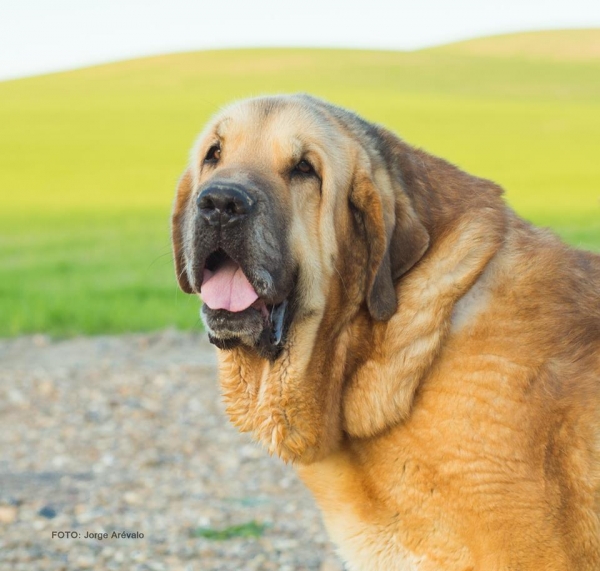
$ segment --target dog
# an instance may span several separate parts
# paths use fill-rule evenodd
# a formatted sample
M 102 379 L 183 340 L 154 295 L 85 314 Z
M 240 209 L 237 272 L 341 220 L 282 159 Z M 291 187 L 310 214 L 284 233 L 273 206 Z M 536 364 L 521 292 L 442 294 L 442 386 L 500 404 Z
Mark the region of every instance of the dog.
M 310 95 L 257 97 L 232 104 L 214 118 L 199 137 L 177 188 L 172 217 L 172 236 L 177 279 L 182 291 L 202 297 L 201 315 L 211 342 L 218 348 L 220 383 L 231 421 L 285 461 L 292 462 L 322 510 L 326 527 L 348 569 L 359 571 L 401 571 L 600 570 L 600 256 L 568 247 L 548 230 L 536 228 L 518 217 L 504 202 L 500 187 L 407 144 L 390 131 Z

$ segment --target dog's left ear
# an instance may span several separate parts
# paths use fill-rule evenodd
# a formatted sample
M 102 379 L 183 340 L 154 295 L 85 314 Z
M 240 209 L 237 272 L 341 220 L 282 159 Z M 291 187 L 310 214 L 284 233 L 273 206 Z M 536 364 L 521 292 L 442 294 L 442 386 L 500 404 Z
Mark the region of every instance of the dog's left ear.
M 370 314 L 375 320 L 385 321 L 391 318 L 397 310 L 395 282 L 404 274 L 423 256 L 429 245 L 429 234 L 419 219 L 409 198 L 399 185 L 394 185 L 392 181 L 383 181 L 385 189 L 379 188 L 373 179 L 372 173 L 362 167 L 355 173 L 350 198 L 351 204 L 362 219 L 368 252 L 366 299 Z
M 184 222 L 185 206 L 192 190 L 192 175 L 189 168 L 184 171 L 180 179 L 177 188 L 176 195 L 171 218 L 171 234 L 172 244 L 175 266 L 176 279 L 182 291 L 186 293 L 193 293 L 193 289 L 190 283 L 187 273 L 184 255 L 182 226 Z

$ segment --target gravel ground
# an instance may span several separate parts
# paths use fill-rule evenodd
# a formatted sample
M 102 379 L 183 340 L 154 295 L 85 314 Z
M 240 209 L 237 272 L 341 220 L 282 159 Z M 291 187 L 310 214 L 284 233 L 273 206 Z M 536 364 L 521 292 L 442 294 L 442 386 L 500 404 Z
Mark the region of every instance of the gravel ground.
M 143 571 L 177 570 L 293 570 L 342 571 L 325 533 L 316 505 L 291 468 L 272 458 L 229 425 L 219 397 L 213 349 L 203 336 L 168 331 L 160 334 L 86 338 L 54 342 L 41 335 L 0 342 L 0 569 L 17 571 L 94 569 Z M 144 537 L 112 537 L 113 532 L 138 533 Z M 52 532 L 72 531 L 76 537 L 52 537 Z M 85 538 L 86 533 L 108 533 L 108 538 Z M 209 537 L 220 531 L 228 539 Z

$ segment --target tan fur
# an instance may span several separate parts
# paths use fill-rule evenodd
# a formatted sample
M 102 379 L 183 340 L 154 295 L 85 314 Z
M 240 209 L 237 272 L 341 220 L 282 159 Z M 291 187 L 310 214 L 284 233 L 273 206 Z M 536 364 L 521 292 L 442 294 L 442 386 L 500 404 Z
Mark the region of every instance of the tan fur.
M 224 141 L 222 169 L 257 169 L 276 180 L 289 216 L 290 245 L 300 268 L 298 311 L 282 355 L 271 364 L 246 347 L 219 352 L 221 386 L 232 422 L 286 461 L 292 461 L 322 509 L 327 528 L 351 571 L 600 570 L 600 257 L 568 248 L 550 233 L 525 224 L 502 201 L 500 188 L 409 146 L 381 127 L 370 126 L 347 112 L 305 95 L 251 100 L 226 109 L 201 135 L 179 190 L 174 209 L 174 247 L 180 275 L 185 229 L 181 220 L 202 177 L 199 160 L 216 135 Z M 298 192 L 278 178 L 299 148 L 308 149 L 322 179 L 321 187 Z

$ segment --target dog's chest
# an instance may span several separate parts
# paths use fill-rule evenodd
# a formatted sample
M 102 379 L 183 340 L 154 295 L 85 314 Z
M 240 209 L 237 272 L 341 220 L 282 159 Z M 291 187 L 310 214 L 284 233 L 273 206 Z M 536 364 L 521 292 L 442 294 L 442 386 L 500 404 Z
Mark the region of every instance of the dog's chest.
M 325 523 L 332 541 L 338 546 L 338 552 L 349 571 L 379 571 L 383 569 L 393 571 L 423 571 L 431 568 L 427 566 L 423 557 L 410 552 L 393 536 L 377 526 L 370 526 L 351 513 L 347 512 L 333 513 L 324 513 Z
M 410 548 L 412 538 L 399 514 L 381 512 L 381 506 L 376 506 L 364 493 L 362 484 L 351 469 L 344 455 L 340 454 L 309 466 L 298 466 L 298 472 L 304 482 L 313 493 L 322 512 L 324 521 L 331 539 L 336 546 L 349 571 L 431 571 L 439 569 L 422 553 L 417 553 Z

